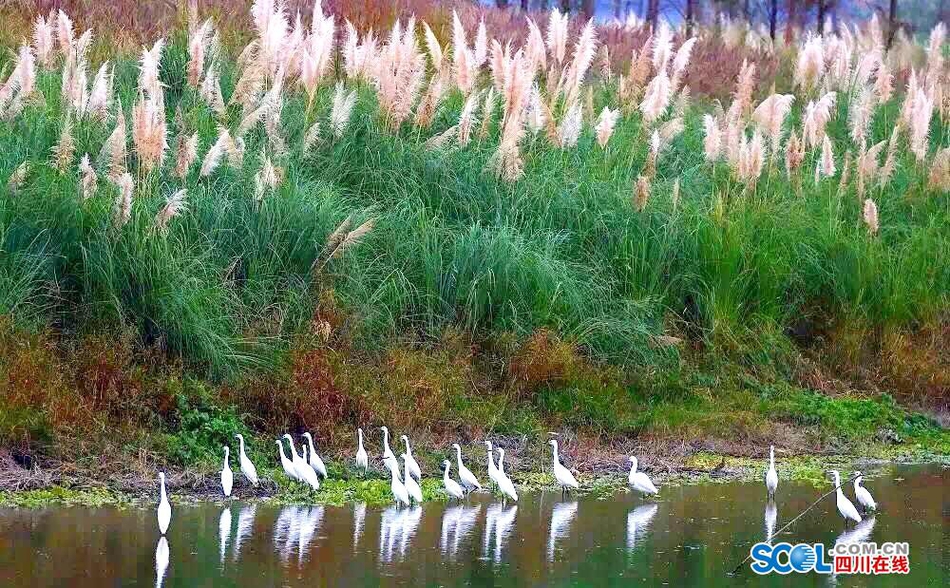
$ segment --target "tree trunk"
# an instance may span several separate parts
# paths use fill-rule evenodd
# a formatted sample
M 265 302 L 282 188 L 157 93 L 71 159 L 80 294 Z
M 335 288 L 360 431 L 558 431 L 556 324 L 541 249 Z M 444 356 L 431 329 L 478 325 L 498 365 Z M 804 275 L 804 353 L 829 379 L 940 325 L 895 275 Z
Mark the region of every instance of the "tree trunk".
M 648 0 L 648 5 L 647 20 L 650 24 L 651 30 L 655 30 L 657 26 L 658 22 L 659 12 L 659 0 Z
M 528 12 L 530 8 L 530 4 L 529 0 L 521 0 L 520 4 L 522 11 Z
M 790 44 L 794 39 L 794 29 L 796 18 L 797 0 L 788 0 L 787 19 L 785 33 L 785 40 L 786 44 Z
M 743 15 L 746 22 L 751 24 L 751 17 L 750 0 L 743 0 Z
M 497 8 L 503 9 L 508 7 L 508 0 L 495 0 Z
M 695 0 L 686 0 L 686 13 L 685 17 L 686 25 L 686 33 L 687 37 L 691 36 L 694 22 L 695 14 L 694 16 L 695 8 Z
M 896 32 L 897 22 L 897 0 L 890 0 L 890 6 L 888 23 L 889 21 L 887 44 L 889 50 Z
M 571 4 L 570 0 L 561 0 L 561 12 L 566 13 L 570 12 L 571 10 Z
M 773 42 L 775 41 L 776 35 L 777 18 L 778 10 L 778 0 L 770 0 L 769 21 L 769 25 L 770 37 Z
M 615 18 L 619 20 L 621 17 L 621 10 L 622 0 L 613 0 L 613 13 Z
M 817 0 L 817 21 L 818 19 L 817 27 L 819 35 L 824 34 L 824 23 L 826 11 L 826 5 L 824 0 Z
M 580 9 L 585 18 L 589 19 L 593 17 L 594 13 L 594 0 L 581 0 L 581 4 Z

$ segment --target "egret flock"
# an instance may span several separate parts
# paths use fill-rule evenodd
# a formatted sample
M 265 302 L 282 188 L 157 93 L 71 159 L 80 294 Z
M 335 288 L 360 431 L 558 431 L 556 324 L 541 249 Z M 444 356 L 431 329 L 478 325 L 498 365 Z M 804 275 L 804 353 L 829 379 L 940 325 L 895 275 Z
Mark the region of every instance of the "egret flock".
M 320 490 L 321 480 L 328 478 L 328 470 L 316 450 L 312 435 L 308 431 L 302 435 L 299 455 L 292 436 L 288 434 L 277 440 L 279 462 L 285 475 L 292 480 L 308 486 L 314 491 Z M 408 437 L 403 434 L 400 439 L 405 445 L 405 452 L 401 454 L 403 468 L 389 445 L 389 430 L 384 425 L 381 429 L 383 444 L 383 463 L 390 473 L 392 497 L 397 506 L 409 506 L 423 502 L 421 487 L 422 469 L 412 454 Z M 456 443 L 451 446 L 456 455 L 458 483 L 451 476 L 452 463 L 447 459 L 443 461 L 443 489 L 448 499 L 461 502 L 472 492 L 482 490 L 480 481 L 463 462 L 461 446 Z M 503 501 L 518 501 L 518 494 L 514 483 L 504 470 L 505 450 L 485 440 L 489 485 L 501 494 Z M 548 442 L 552 449 L 552 472 L 557 485 L 564 493 L 580 488 L 579 484 L 573 472 L 562 464 L 559 456 L 557 439 Z M 632 490 L 646 496 L 657 495 L 659 490 L 646 473 L 638 469 L 639 462 L 636 456 L 629 456 L 628 484 Z M 830 473 L 833 481 L 837 510 L 846 522 L 860 523 L 862 518 L 854 504 L 844 494 L 839 472 L 832 469 Z M 165 536 L 171 520 L 171 508 L 166 489 L 164 472 L 159 472 L 160 500 L 157 512 L 160 534 Z M 252 486 L 260 485 L 256 467 L 247 455 L 243 436 L 239 434 L 235 436 L 239 443 L 238 463 L 240 471 Z M 857 502 L 866 514 L 877 509 L 877 505 L 869 491 L 863 486 L 861 472 L 854 472 L 854 491 Z M 770 505 L 776 493 L 779 481 L 775 463 L 775 447 L 770 445 L 768 467 L 765 473 L 765 484 Z M 231 498 L 234 478 L 230 465 L 230 448 L 223 446 L 224 461 L 220 475 L 221 489 L 225 498 Z M 364 445 L 364 435 L 361 427 L 357 432 L 357 449 L 354 461 L 356 468 L 365 475 L 369 468 L 369 457 Z M 284 452 L 283 439 L 287 440 L 289 456 Z

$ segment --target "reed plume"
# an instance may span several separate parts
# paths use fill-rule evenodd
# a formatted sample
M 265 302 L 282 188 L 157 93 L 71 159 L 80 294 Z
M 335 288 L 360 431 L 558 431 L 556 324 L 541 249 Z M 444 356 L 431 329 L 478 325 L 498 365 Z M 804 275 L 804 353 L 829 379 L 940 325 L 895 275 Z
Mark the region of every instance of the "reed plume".
M 768 97 L 753 111 L 752 119 L 759 127 L 762 132 L 771 139 L 771 150 L 773 159 L 777 156 L 782 139 L 784 123 L 790 111 L 795 98 L 792 94 L 773 94 Z
M 33 49 L 40 67 L 45 68 L 49 66 L 53 54 L 55 41 L 52 16 L 49 21 L 41 15 L 38 15 L 35 21 L 33 35 Z
M 198 133 L 194 133 L 190 137 L 183 133 L 177 138 L 175 175 L 181 179 L 186 178 L 192 165 L 196 161 L 199 144 L 199 137 Z
M 342 82 L 338 82 L 335 90 L 330 118 L 330 126 L 333 136 L 338 139 L 342 137 L 349 123 L 353 109 L 355 105 L 357 96 L 355 89 L 347 92 Z
M 876 236 L 879 230 L 878 209 L 876 203 L 871 199 L 869 198 L 864 200 L 863 209 L 863 219 L 868 231 L 871 236 Z
M 647 176 L 639 175 L 634 190 L 634 196 L 633 200 L 634 208 L 638 213 L 642 213 L 645 209 L 649 201 L 651 185 L 650 179 Z
M 614 130 L 616 124 L 619 118 L 619 110 L 613 110 L 605 106 L 599 116 L 595 131 L 598 143 L 601 148 L 605 148 Z
M 467 97 L 460 114 L 458 124 L 458 141 L 459 145 L 464 147 L 470 142 L 473 127 L 475 123 L 481 92 L 477 91 Z
M 72 134 L 73 128 L 73 123 L 71 115 L 67 112 L 57 143 L 51 148 L 52 158 L 51 165 L 61 173 L 65 172 L 72 164 L 75 150 L 75 142 Z
M 187 189 L 180 189 L 167 198 L 165 203 L 155 216 L 154 223 L 154 231 L 166 236 L 170 221 L 187 210 L 187 205 L 186 201 L 187 193 Z
M 936 152 L 930 167 L 930 173 L 928 179 L 928 187 L 935 192 L 950 193 L 950 148 L 945 147 Z
M 114 182 L 118 189 L 118 193 L 114 208 L 114 223 L 116 228 L 120 229 L 125 226 L 131 218 L 133 192 L 134 190 L 134 181 L 130 173 L 126 172 L 115 178 Z
M 15 195 L 23 184 L 28 176 L 30 169 L 30 163 L 24 159 L 15 169 L 8 179 L 7 184 L 8 191 L 11 195 Z
M 570 106 L 561 123 L 559 130 L 559 146 L 563 149 L 575 147 L 579 138 L 582 125 L 582 111 L 580 103 L 576 102 Z
M 558 65 L 563 64 L 566 54 L 568 31 L 569 26 L 567 13 L 561 14 L 557 8 L 553 8 L 549 16 L 546 41 L 550 55 Z
M 668 108 L 670 100 L 670 81 L 665 71 L 666 70 L 660 70 L 647 87 L 644 97 L 639 107 L 645 123 L 650 124 L 663 116 Z
M 96 193 L 98 180 L 97 175 L 91 165 L 88 153 L 84 154 L 81 159 L 79 167 L 81 200 L 84 201 Z
M 711 115 L 707 114 L 703 116 L 704 132 L 704 151 L 705 159 L 710 162 L 715 162 L 721 157 L 722 149 L 722 136 L 718 121 Z

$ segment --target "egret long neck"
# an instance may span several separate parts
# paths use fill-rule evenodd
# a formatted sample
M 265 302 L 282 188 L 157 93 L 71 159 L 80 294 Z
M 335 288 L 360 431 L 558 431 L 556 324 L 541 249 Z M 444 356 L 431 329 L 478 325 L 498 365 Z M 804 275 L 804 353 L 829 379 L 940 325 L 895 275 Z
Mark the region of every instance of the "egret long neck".
M 358 445 L 360 449 L 363 449 L 363 437 L 362 430 L 358 430 Z
M 168 501 L 167 500 L 166 491 L 164 477 L 160 482 L 160 497 L 162 502 Z
M 229 466 L 229 451 L 226 447 L 225 451 L 224 460 L 224 467 L 226 470 Z
M 774 468 L 774 448 L 770 448 L 770 466 L 773 470 Z
M 311 436 L 307 436 L 310 453 L 312 456 L 315 452 L 313 442 Z
M 497 468 L 499 471 L 503 471 L 503 465 L 504 453 L 501 449 L 499 455 L 499 456 L 497 464 Z
M 244 440 L 243 437 L 239 437 L 239 450 L 241 455 L 244 456 L 245 454 Z
M 552 447 L 553 453 L 553 461 L 555 465 L 559 465 L 560 464 L 559 460 L 558 449 L 557 445 L 553 445 Z
M 494 463 L 492 451 L 490 447 L 491 446 L 489 446 L 487 454 L 488 465 L 488 469 L 490 470 L 495 469 L 495 465 Z
M 459 469 L 459 471 L 461 471 L 462 465 L 461 456 L 461 452 L 459 447 L 456 447 L 457 455 L 457 461 Z
M 398 466 L 390 466 L 390 469 L 393 483 L 400 482 L 401 484 L 400 476 L 399 478 Z
M 444 472 L 443 479 L 444 481 L 448 481 L 449 479 L 449 467 L 447 464 L 445 468 L 444 466 Z

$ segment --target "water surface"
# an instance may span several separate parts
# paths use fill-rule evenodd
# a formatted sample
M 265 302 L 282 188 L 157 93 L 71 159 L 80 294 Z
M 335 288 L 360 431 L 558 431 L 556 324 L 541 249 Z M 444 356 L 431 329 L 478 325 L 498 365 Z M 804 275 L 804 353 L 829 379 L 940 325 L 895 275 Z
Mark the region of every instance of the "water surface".
M 938 466 L 906 466 L 886 469 L 864 482 L 880 504 L 881 512 L 856 530 L 846 531 L 830 496 L 775 540 L 832 544 L 837 540 L 909 541 L 911 549 L 911 575 L 886 577 L 801 575 L 757 577 L 744 566 L 738 575 L 728 575 L 755 542 L 776 531 L 823 493 L 808 485 L 781 481 L 775 505 L 767 505 L 762 483 L 730 483 L 661 488 L 659 500 L 646 500 L 624 493 L 608 497 L 561 498 L 560 493 L 525 494 L 517 504 L 502 504 L 483 493 L 460 505 L 432 502 L 412 509 L 314 506 L 277 506 L 236 502 L 228 507 L 209 505 L 175 507 L 167 540 L 160 540 L 153 510 L 139 509 L 52 508 L 43 510 L 0 510 L 0 586 L 147 586 L 184 587 L 209 586 L 595 586 L 658 585 L 683 586 L 946 586 L 950 571 L 946 545 L 950 518 L 950 469 Z

